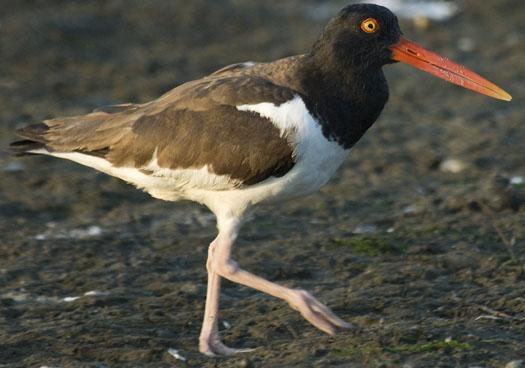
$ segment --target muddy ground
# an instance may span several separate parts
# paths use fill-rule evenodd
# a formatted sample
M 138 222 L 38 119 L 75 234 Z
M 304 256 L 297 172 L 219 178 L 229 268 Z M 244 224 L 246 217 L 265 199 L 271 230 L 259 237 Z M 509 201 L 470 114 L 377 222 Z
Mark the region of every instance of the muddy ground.
M 197 342 L 204 305 L 206 248 L 215 235 L 214 219 L 206 209 L 191 203 L 167 203 L 151 198 L 120 181 L 72 163 L 46 158 L 12 159 L 4 149 L 0 155 L 0 367 L 500 367 L 525 357 L 525 167 L 524 155 L 525 3 L 519 0 L 463 0 L 460 13 L 448 20 L 417 28 L 410 19 L 401 22 L 407 36 L 464 63 L 503 86 L 515 97 L 512 103 L 503 103 L 465 91 L 399 64 L 387 68 L 392 98 L 380 120 L 357 146 L 334 180 L 317 194 L 277 207 L 262 208 L 243 230 L 234 257 L 249 270 L 282 284 L 309 289 L 359 329 L 330 337 L 313 328 L 283 302 L 226 282 L 221 305 L 223 339 L 234 347 L 260 347 L 253 353 L 227 358 L 208 359 L 197 352 Z M 329 15 L 343 2 L 226 0 L 165 1 L 161 0 L 40 1 L 2 0 L 0 6 L 0 146 L 6 148 L 16 127 L 48 117 L 85 113 L 98 106 L 130 101 L 143 102 L 156 97 L 173 86 L 233 62 L 249 60 L 265 61 L 307 50 Z M 176 360 L 167 352 L 176 348 L 187 361 Z

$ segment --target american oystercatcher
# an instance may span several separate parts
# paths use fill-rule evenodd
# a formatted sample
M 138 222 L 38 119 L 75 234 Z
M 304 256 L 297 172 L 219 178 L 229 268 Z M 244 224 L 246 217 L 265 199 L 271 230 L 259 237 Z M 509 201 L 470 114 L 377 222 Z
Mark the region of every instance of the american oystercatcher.
M 268 63 L 242 63 L 228 66 L 206 77 L 180 85 L 154 101 L 142 104 L 126 104 L 100 109 L 83 116 L 52 119 L 20 129 L 17 133 L 24 139 L 11 144 L 16 154 L 43 154 L 70 160 L 122 179 L 160 199 L 171 201 L 186 199 L 205 204 L 217 217 L 218 234 L 209 247 L 207 263 L 208 285 L 203 325 L 200 336 L 200 351 L 208 355 L 228 354 L 250 350 L 229 348 L 221 342 L 218 331 L 220 283 L 222 278 L 253 288 L 286 301 L 314 326 L 332 335 L 339 329 L 352 327 L 306 291 L 282 286 L 245 271 L 231 257 L 232 247 L 247 216 L 258 203 L 279 202 L 314 192 L 327 182 L 344 160 L 349 151 L 379 116 L 388 98 L 388 86 L 381 67 L 387 64 L 404 62 L 455 84 L 498 99 L 511 100 L 511 96 L 500 88 L 467 69 L 425 49 L 403 37 L 396 16 L 383 6 L 359 4 L 345 7 L 327 26 L 309 52 Z

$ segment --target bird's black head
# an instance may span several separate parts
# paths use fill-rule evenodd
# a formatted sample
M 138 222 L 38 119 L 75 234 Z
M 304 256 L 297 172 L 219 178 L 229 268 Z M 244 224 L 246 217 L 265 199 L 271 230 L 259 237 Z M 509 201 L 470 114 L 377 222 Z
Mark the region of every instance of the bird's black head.
M 409 40 L 402 35 L 397 18 L 391 11 L 384 7 L 370 4 L 355 4 L 346 7 L 334 18 L 330 21 L 306 58 L 302 66 L 297 72 L 309 109 L 320 119 L 325 136 L 335 139 L 345 148 L 350 148 L 376 120 L 388 99 L 388 86 L 381 67 L 395 62 L 403 62 L 455 84 L 495 98 L 509 101 L 512 97 L 505 91 L 466 68 L 434 53 Z
M 384 7 L 370 4 L 354 4 L 346 7 L 334 18 L 330 21 L 319 39 L 314 46 L 311 53 L 315 64 L 325 75 L 340 76 L 347 79 L 349 85 L 368 78 L 368 84 L 378 82 L 370 82 L 374 75 L 379 76 L 379 70 L 383 65 L 399 61 L 410 65 L 458 85 L 495 98 L 510 101 L 512 97 L 502 89 L 466 68 L 428 50 L 402 36 L 397 18 L 391 11 Z
M 312 50 L 313 55 L 326 61 L 344 68 L 359 71 L 369 68 L 379 68 L 384 65 L 393 62 L 391 46 L 398 42 L 402 33 L 399 26 L 397 18 L 391 11 L 384 7 L 371 4 L 354 4 L 346 7 L 334 18 L 328 24 Z

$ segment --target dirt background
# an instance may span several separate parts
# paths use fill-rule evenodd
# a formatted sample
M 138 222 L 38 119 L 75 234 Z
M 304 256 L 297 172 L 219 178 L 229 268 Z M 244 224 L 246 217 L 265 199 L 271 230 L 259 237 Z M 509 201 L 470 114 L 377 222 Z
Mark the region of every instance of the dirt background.
M 408 37 L 465 64 L 507 89 L 515 99 L 507 104 L 465 91 L 405 66 L 387 66 L 392 98 L 380 120 L 357 146 L 334 180 L 317 194 L 277 207 L 262 208 L 243 230 L 235 252 L 238 262 L 249 270 L 283 284 L 308 289 L 360 329 L 329 338 L 311 326 L 283 302 L 226 281 L 220 310 L 226 325 L 220 328 L 227 344 L 237 347 L 261 347 L 253 353 L 227 358 L 210 359 L 198 354 L 197 343 L 206 292 L 205 262 L 207 245 L 215 236 L 214 219 L 206 209 L 191 203 L 165 203 L 151 198 L 120 181 L 69 162 L 46 158 L 13 159 L 5 149 L 0 154 L 0 367 L 502 367 L 525 357 L 525 188 L 519 181 L 525 174 L 525 104 L 525 3 L 520 0 L 461 0 L 459 13 L 449 20 L 417 28 L 410 19 L 401 22 Z M 0 7 L 0 147 L 7 147 L 16 127 L 48 117 L 86 113 L 95 107 L 114 103 L 148 101 L 176 85 L 230 63 L 249 60 L 265 61 L 306 51 L 330 15 L 345 2 L 225 0 L 99 0 L 79 1 L 61 0 L 1 0 Z M 176 348 L 188 361 L 176 360 L 167 352 Z M 62 298 L 82 296 L 70 302 Z

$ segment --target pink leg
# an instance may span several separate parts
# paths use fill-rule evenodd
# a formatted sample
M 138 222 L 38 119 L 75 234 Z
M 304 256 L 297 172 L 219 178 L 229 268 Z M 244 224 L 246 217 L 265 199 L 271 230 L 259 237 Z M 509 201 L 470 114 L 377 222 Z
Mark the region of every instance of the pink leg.
M 199 341 L 199 348 L 200 352 L 209 356 L 222 355 L 226 355 L 251 351 L 254 349 L 235 349 L 227 347 L 221 342 L 218 330 L 218 315 L 220 295 L 220 285 L 221 283 L 220 276 L 211 269 L 211 262 L 216 249 L 217 239 L 209 245 L 207 266 L 208 274 L 208 284 L 204 318 Z
M 219 217 L 219 235 L 216 240 L 215 250 L 211 255 L 211 261 L 209 265 L 212 271 L 229 280 L 258 290 L 286 301 L 296 310 L 300 312 L 303 317 L 316 327 L 329 334 L 334 334 L 339 328 L 352 328 L 351 324 L 344 321 L 338 317 L 326 306 L 321 303 L 308 292 L 300 289 L 293 289 L 282 286 L 264 279 L 248 272 L 240 268 L 230 257 L 232 246 L 237 236 L 241 221 L 237 218 L 223 218 Z

